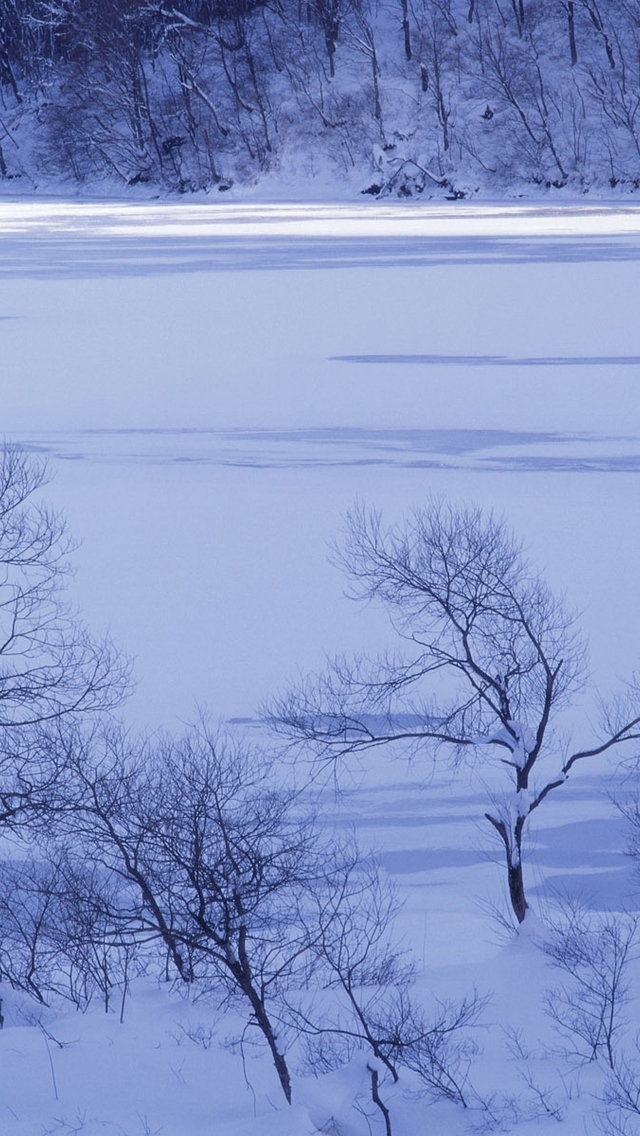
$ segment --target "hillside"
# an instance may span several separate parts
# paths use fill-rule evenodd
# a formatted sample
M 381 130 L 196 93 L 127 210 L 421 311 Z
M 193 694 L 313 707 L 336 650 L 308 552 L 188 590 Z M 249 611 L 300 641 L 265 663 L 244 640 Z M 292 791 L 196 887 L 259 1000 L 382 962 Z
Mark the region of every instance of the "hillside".
M 640 182 L 640 10 L 634 0 L 309 0 L 192 0 L 164 4 L 156 0 L 3 0 L 0 15 L 0 178 L 12 194 L 75 185 L 83 192 L 100 187 L 141 186 L 145 193 L 206 191 L 255 186 L 300 195 L 474 196 L 600 191 L 635 192 Z

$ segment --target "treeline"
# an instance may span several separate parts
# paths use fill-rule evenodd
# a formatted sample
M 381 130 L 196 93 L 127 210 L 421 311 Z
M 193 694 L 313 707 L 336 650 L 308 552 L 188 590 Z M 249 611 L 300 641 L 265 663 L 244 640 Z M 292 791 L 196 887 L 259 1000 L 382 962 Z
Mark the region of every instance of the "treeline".
M 443 188 L 461 194 L 482 186 L 499 190 L 517 183 L 574 187 L 640 185 L 640 2 L 632 0 L 381 0 L 160 0 L 0 0 L 0 175 L 63 178 L 84 182 L 107 177 L 126 184 L 148 183 L 184 191 L 227 187 L 278 170 L 299 178 L 353 176 L 363 190 L 407 194 Z

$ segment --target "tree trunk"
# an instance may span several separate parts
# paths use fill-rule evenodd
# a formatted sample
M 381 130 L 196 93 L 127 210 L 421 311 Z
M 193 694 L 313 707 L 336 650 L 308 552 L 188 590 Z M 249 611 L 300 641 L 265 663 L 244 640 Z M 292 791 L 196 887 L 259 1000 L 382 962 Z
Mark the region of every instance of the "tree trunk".
M 522 834 L 526 817 L 518 816 L 511 832 L 503 820 L 485 812 L 485 817 L 498 833 L 504 845 L 508 878 L 509 895 L 513 911 L 519 924 L 524 921 L 528 907 L 525 894 L 522 865 L 521 852 Z
M 528 906 L 525 896 L 522 866 L 521 860 L 515 865 L 508 862 L 507 866 L 508 872 L 508 882 L 510 899 L 513 910 L 520 925 L 524 920 Z
M 402 20 L 402 25 L 404 37 L 404 42 L 405 56 L 407 61 L 411 61 L 412 57 L 412 53 L 409 18 L 408 5 L 408 0 L 401 0 Z
M 266 1039 L 281 1086 L 288 1104 L 292 1103 L 292 1096 L 290 1076 L 285 1057 L 280 1051 L 277 1044 L 277 1038 L 261 999 L 251 984 L 248 984 L 245 992 L 252 1006 L 257 1024 Z
M 378 1071 L 367 1065 L 367 1068 L 371 1076 L 372 1099 L 383 1114 L 385 1125 L 385 1132 L 386 1136 L 392 1136 L 392 1134 L 389 1111 L 379 1096 L 379 1076 Z
M 292 1101 L 292 1095 L 290 1075 L 285 1057 L 278 1048 L 277 1037 L 267 1012 L 264 1000 L 255 984 L 246 949 L 246 927 L 242 924 L 239 929 L 237 949 L 237 957 L 228 943 L 225 950 L 226 964 L 238 986 L 247 998 L 252 1008 L 256 1023 L 267 1043 L 284 1095 L 289 1105 Z
M 577 49 L 575 33 L 575 23 L 574 0 L 569 0 L 568 5 L 568 25 L 570 50 L 571 64 L 574 67 L 578 61 Z

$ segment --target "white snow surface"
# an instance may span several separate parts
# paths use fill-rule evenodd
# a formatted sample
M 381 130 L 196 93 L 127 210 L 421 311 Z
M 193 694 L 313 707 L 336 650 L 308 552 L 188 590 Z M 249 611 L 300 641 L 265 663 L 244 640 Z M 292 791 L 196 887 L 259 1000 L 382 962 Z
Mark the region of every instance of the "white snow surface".
M 580 612 L 591 644 L 594 676 L 605 693 L 638 665 L 637 600 L 640 492 L 640 324 L 636 315 L 640 264 L 639 206 L 408 206 L 232 203 L 212 205 L 4 200 L 0 203 L 0 329 L 4 436 L 48 458 L 53 478 L 46 492 L 79 540 L 72 596 L 92 629 L 108 631 L 136 659 L 137 689 L 125 713 L 133 724 L 178 728 L 206 705 L 214 718 L 255 720 L 260 701 L 300 672 L 322 668 L 325 652 L 378 649 L 394 643 L 383 613 L 350 603 L 326 552 L 356 496 L 397 517 L 434 493 L 495 508 L 523 538 L 533 561 Z M 475 986 L 489 996 L 471 1079 L 494 1100 L 499 1131 L 597 1133 L 604 1071 L 560 1062 L 542 1006 L 544 991 L 558 981 L 537 945 L 554 888 L 580 896 L 593 911 L 616 911 L 638 903 L 624 824 L 608 799 L 616 772 L 603 762 L 583 767 L 544 803 L 530 823 L 526 869 L 537 918 L 509 937 L 490 914 L 491 904 L 506 910 L 499 852 L 482 817 L 495 788 L 491 771 L 451 774 L 425 763 L 391 763 L 380 750 L 352 771 L 344 800 L 326 799 L 327 822 L 355 829 L 400 886 L 400 940 L 414 951 L 423 998 L 459 996 Z M 296 1074 L 292 1109 L 285 1106 L 266 1056 L 223 1043 L 238 1032 L 236 1023 L 173 992 L 140 983 L 131 993 L 123 1023 L 95 1008 L 80 1016 L 59 1005 L 44 1011 L 5 990 L 0 1038 L 0 1133 L 15 1136 L 80 1133 L 88 1136 L 308 1136 L 321 1131 L 353 1136 L 383 1133 L 382 1119 L 367 1099 L 362 1061 L 324 1079 Z M 395 1136 L 477 1132 L 487 1117 L 385 1085 Z M 561 1123 L 541 1104 L 506 1045 L 504 1023 L 521 1030 L 536 1081 L 563 1116 Z M 576 710 L 574 727 L 598 716 L 594 701 Z M 627 1012 L 631 1036 L 638 1021 L 636 999 Z

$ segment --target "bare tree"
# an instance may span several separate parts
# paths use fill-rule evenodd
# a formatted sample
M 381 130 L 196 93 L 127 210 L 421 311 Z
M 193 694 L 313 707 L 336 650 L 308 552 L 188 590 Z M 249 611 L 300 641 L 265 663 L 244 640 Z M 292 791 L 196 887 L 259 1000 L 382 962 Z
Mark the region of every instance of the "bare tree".
M 82 841 L 87 855 L 126 882 L 136 894 L 122 910 L 123 924 L 147 941 L 152 936 L 164 945 L 171 963 L 184 983 L 198 983 L 218 999 L 233 1001 L 244 1014 L 247 1026 L 258 1030 L 268 1046 L 284 1095 L 291 1102 L 291 1081 L 286 1056 L 286 1039 L 279 1016 L 279 993 L 307 949 L 307 934 L 298 917 L 301 892 L 309 875 L 318 872 L 314 820 L 300 806 L 298 794 L 275 786 L 266 757 L 220 739 L 201 726 L 177 740 L 162 738 L 147 742 L 134 741 L 116 729 L 103 736 L 84 739 L 68 730 L 58 744 L 66 746 L 66 764 L 75 764 L 77 797 L 68 817 L 69 830 Z
M 94 643 L 82 627 L 64 594 L 63 587 L 70 570 L 67 558 L 72 547 L 63 520 L 37 498 L 46 480 L 46 466 L 16 448 L 5 445 L 0 452 L 0 703 L 0 728 L 14 729 L 113 706 L 120 701 L 128 674 L 108 643 Z
M 549 31 L 544 20 L 539 28 L 530 20 L 523 22 L 519 16 L 516 0 L 512 0 L 519 30 L 517 35 L 513 34 L 507 24 L 495 19 L 494 6 L 488 3 L 485 15 L 477 14 L 476 48 L 481 78 L 481 89 L 504 110 L 506 118 L 510 120 L 516 145 L 509 147 L 510 161 L 526 158 L 529 169 L 535 178 L 553 180 L 556 185 L 566 183 L 568 173 L 560 144 L 563 111 L 561 94 L 555 81 L 558 64 L 549 50 L 541 47 L 540 38 L 549 39 Z
M 414 5 L 417 27 L 415 39 L 415 54 L 420 60 L 420 83 L 424 101 L 431 106 L 441 143 L 441 149 L 445 156 L 451 147 L 451 128 L 453 93 L 461 80 L 459 53 L 459 35 L 451 5 L 445 2 L 436 4 L 431 0 L 422 0 Z
M 506 774 L 510 787 L 503 799 L 494 800 L 484 816 L 501 841 L 506 863 L 510 901 L 517 920 L 523 922 L 527 910 L 522 861 L 525 823 L 551 792 L 563 785 L 576 763 L 640 738 L 640 709 L 623 699 L 605 716 L 599 736 L 585 748 L 565 749 L 553 735 L 553 720 L 585 683 L 584 651 L 573 617 L 526 561 L 521 546 L 502 521 L 480 510 L 436 502 L 414 513 L 404 524 L 385 530 L 378 513 L 358 506 L 348 515 L 345 540 L 336 557 L 350 579 L 352 598 L 380 601 L 388 610 L 395 630 L 408 653 L 404 656 L 387 655 L 377 659 L 335 660 L 322 677 L 301 684 L 266 708 L 274 728 L 289 739 L 311 749 L 319 761 L 330 762 L 347 754 L 383 746 L 416 750 L 445 748 L 457 759 L 467 756 L 491 762 Z
M 312 988 L 338 991 L 341 997 L 336 1002 L 333 1016 L 323 1007 L 295 1008 L 294 1014 L 304 1032 L 313 1037 L 335 1036 L 369 1048 L 372 1055 L 396 1082 L 399 1039 L 397 1015 L 390 1007 L 403 1000 L 412 976 L 404 954 L 392 945 L 391 927 L 397 908 L 397 899 L 391 886 L 380 877 L 374 861 L 363 861 L 355 842 L 345 847 L 335 847 L 316 886 L 311 889 L 303 913 L 310 948 L 309 961 Z
M 608 1078 L 601 1097 L 606 1110 L 596 1114 L 598 1125 L 604 1136 L 636 1136 L 640 1128 L 640 1035 L 636 1035 L 633 1056 L 617 1055 L 615 1065 Z
M 138 934 L 133 933 L 123 917 L 125 906 L 124 885 L 119 877 L 86 860 L 82 860 L 69 849 L 49 845 L 37 858 L 31 856 L 0 864 L 0 974 L 15 988 L 24 990 L 42 1004 L 48 1003 L 53 995 L 70 999 L 80 1010 L 85 1010 L 96 993 L 100 995 L 106 1013 L 110 1010 L 114 993 L 119 991 L 121 1021 L 130 978 L 144 970 L 145 963 Z
M 56 918 L 55 868 L 52 864 L 28 859 L 21 862 L 6 862 L 0 865 L 0 974 L 13 988 L 24 990 L 42 1004 L 47 1004 L 47 999 L 61 986 L 61 970 L 59 952 L 51 934 Z
M 50 807 L 60 768 L 46 739 L 50 730 L 63 719 L 84 719 L 119 704 L 128 688 L 128 666 L 108 641 L 96 642 L 90 637 L 67 600 L 64 585 L 69 574 L 68 555 L 71 547 L 62 518 L 40 502 L 39 494 L 46 478 L 45 466 L 14 447 L 5 445 L 0 452 L 0 823 L 17 823 L 28 811 L 32 814 Z
M 217 737 L 203 723 L 177 740 L 162 736 L 142 741 L 127 735 L 116 723 L 89 732 L 63 721 L 55 742 L 67 774 L 68 804 L 57 813 L 54 855 L 28 865 L 7 865 L 0 876 L 0 951 L 5 950 L 5 975 L 44 1002 L 48 992 L 67 993 L 82 1007 L 98 992 L 107 1010 L 117 989 L 124 1004 L 131 967 L 146 969 L 165 952 L 166 968 L 220 1006 L 233 1005 L 244 1019 L 242 1042 L 249 1031 L 258 1031 L 268 1048 L 285 1098 L 292 1102 L 288 1049 L 302 1034 L 344 1055 L 353 1046 L 366 1051 L 372 1096 L 390 1133 L 389 1112 L 379 1092 L 385 1074 L 397 1081 L 402 1066 L 418 1075 L 428 1093 L 463 1103 L 470 1050 L 466 1032 L 483 1005 L 476 995 L 457 1004 L 438 1001 L 431 1021 L 410 995 L 412 970 L 393 942 L 392 919 L 397 905 L 393 891 L 354 844 L 336 845 L 332 832 L 320 832 L 315 806 L 300 789 L 284 789 L 268 755 Z
M 587 1061 L 596 1059 L 602 1053 L 611 1069 L 615 1069 L 616 1043 L 622 1024 L 621 1012 L 629 997 L 629 965 L 637 955 L 638 918 L 630 915 L 591 913 L 574 901 L 565 901 L 560 906 L 557 915 L 550 920 L 550 933 L 544 948 L 554 965 L 568 977 L 561 987 L 551 990 L 547 998 L 547 1013 L 552 1018 L 561 1034 L 570 1041 L 573 1051 Z
M 437 1000 L 430 1016 L 413 996 L 414 971 L 407 952 L 398 948 L 393 927 L 399 904 L 393 886 L 380 873 L 374 860 L 362 856 L 354 840 L 345 845 L 335 845 L 324 862 L 324 874 L 307 892 L 302 915 L 307 928 L 309 971 L 305 987 L 295 993 L 295 1004 L 289 999 L 289 1008 L 296 1028 L 307 1037 L 310 1062 L 316 1070 L 342 1064 L 364 1050 L 373 1102 L 383 1115 L 387 1136 L 391 1136 L 391 1114 L 380 1093 L 385 1078 L 397 1084 L 404 1069 L 413 1071 L 430 1097 L 447 1099 L 466 1106 L 469 1061 L 475 1049 L 468 1030 L 477 1023 L 485 1002 L 475 992 L 458 1002 Z M 320 998 L 314 998 L 308 991 L 321 990 Z
M 329 76 L 331 80 L 335 77 L 335 56 L 338 39 L 346 5 L 343 0 L 313 0 L 310 9 L 321 27 L 324 39 L 329 66 Z

